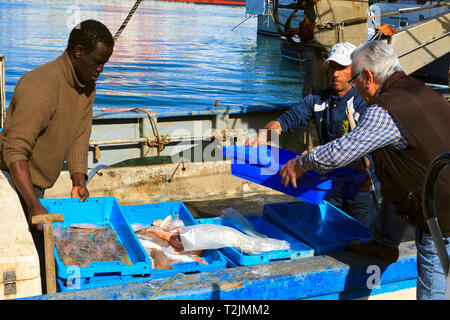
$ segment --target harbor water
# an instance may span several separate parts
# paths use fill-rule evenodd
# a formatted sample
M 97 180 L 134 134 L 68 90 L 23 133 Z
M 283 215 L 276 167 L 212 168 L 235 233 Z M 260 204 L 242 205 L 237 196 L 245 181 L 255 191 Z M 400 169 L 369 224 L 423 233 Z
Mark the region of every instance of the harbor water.
M 255 16 L 240 24 L 246 17 L 245 6 L 214 5 L 148 0 L 142 2 L 115 45 L 114 53 L 97 83 L 97 93 L 94 107 L 101 108 L 134 107 L 170 108 L 179 107 L 197 110 L 213 108 L 217 99 L 222 107 L 233 107 L 297 102 L 301 97 L 302 87 L 298 63 L 281 58 L 279 40 L 275 37 L 256 35 L 257 23 Z M 65 50 L 71 29 L 77 22 L 89 19 L 101 20 L 114 35 L 133 6 L 135 0 L 70 0 L 0 0 L 0 54 L 5 55 L 6 79 L 6 104 L 8 105 L 18 80 L 25 73 L 59 56 Z

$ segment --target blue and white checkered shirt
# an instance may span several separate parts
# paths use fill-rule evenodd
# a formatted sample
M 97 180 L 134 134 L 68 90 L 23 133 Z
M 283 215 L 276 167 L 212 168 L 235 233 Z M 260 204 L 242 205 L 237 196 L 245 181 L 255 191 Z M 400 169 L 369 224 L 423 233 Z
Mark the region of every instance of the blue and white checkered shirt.
M 400 127 L 384 108 L 375 104 L 368 107 L 364 116 L 356 127 L 347 134 L 340 138 L 321 146 L 315 148 L 304 156 L 305 162 L 310 169 L 321 173 L 345 166 L 375 150 L 392 144 L 395 149 L 400 150 L 405 148 L 408 144 L 406 136 Z

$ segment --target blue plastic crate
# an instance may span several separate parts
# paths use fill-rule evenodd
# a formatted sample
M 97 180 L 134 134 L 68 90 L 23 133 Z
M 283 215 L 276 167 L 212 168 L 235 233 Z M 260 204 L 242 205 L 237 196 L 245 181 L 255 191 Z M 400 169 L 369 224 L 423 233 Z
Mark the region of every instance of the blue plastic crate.
M 292 151 L 268 145 L 264 145 L 256 147 L 252 147 L 243 145 L 235 145 L 233 146 L 223 146 L 223 155 L 227 158 L 232 159 L 233 163 L 240 164 L 249 164 L 256 165 L 271 169 L 278 172 L 284 164 L 299 154 Z
M 326 201 L 316 205 L 306 202 L 290 202 L 265 204 L 263 208 L 263 216 L 273 223 L 314 248 L 316 254 L 327 254 L 342 251 L 347 247 L 350 241 L 355 240 L 368 241 L 370 238 L 367 227 Z
M 148 204 L 128 206 L 123 206 L 122 209 L 130 224 L 138 223 L 150 226 L 155 219 L 163 219 L 171 214 L 174 219 L 174 214 L 178 212 L 178 218 L 183 221 L 186 226 L 195 224 L 195 220 L 183 203 L 178 201 L 171 202 Z M 177 273 L 192 273 L 225 269 L 227 265 L 227 262 L 224 256 L 217 250 L 204 250 L 201 258 L 208 262 L 208 266 L 198 262 L 187 262 L 177 263 L 173 265 L 172 269 L 168 270 L 163 270 L 151 269 L 151 278 L 162 278 L 169 277 Z
M 285 187 L 281 182 L 281 178 L 278 173 L 282 166 L 300 154 L 287 150 L 270 146 L 251 147 L 239 145 L 241 146 L 223 146 L 223 155 L 232 160 L 231 169 L 233 175 L 293 196 L 299 199 L 307 201 L 311 203 L 317 204 L 326 199 L 337 197 L 354 197 L 358 191 L 361 184 L 368 176 L 364 173 L 360 174 L 355 170 L 348 168 L 339 168 L 322 175 L 312 171 L 305 172 L 297 181 L 297 189 L 291 186 Z
M 286 188 L 281 181 L 281 177 L 276 173 L 271 172 L 263 167 L 247 164 L 235 164 L 231 163 L 231 170 L 233 175 L 238 177 L 264 186 L 312 203 L 320 203 L 325 197 L 327 193 L 332 187 L 332 181 L 328 179 L 321 179 L 317 173 L 311 171 L 304 174 L 297 182 L 297 189 L 290 185 Z
M 71 224 L 82 223 L 90 223 L 101 226 L 108 224 L 111 228 L 117 232 L 118 240 L 126 249 L 130 260 L 133 264 L 127 265 L 119 261 L 93 261 L 86 267 L 67 266 L 60 260 L 55 246 L 55 254 L 56 274 L 58 278 L 67 279 L 72 276 L 75 268 L 77 268 L 77 276 L 84 278 L 98 277 L 112 275 L 128 276 L 149 274 L 151 263 L 140 243 L 123 214 L 117 199 L 110 197 L 92 197 L 83 202 L 76 198 L 58 199 L 39 199 L 43 206 L 47 209 L 49 213 L 58 213 L 64 215 L 64 223 L 57 222 L 53 223 L 53 228 L 60 226 L 64 228 L 70 227 Z
M 290 245 L 290 249 L 268 251 L 257 254 L 250 255 L 241 252 L 233 247 L 229 247 L 221 248 L 220 251 L 230 260 L 228 265 L 232 267 L 237 266 L 244 266 L 262 264 L 277 261 L 296 259 L 313 256 L 315 250 L 300 240 L 294 237 L 272 224 L 263 217 L 258 215 L 245 215 L 244 217 L 251 223 L 256 231 L 267 236 L 268 237 L 287 241 Z M 231 225 L 228 220 L 224 220 L 217 218 L 196 219 L 197 224 L 214 224 L 232 227 L 244 233 L 246 232 L 238 225 Z

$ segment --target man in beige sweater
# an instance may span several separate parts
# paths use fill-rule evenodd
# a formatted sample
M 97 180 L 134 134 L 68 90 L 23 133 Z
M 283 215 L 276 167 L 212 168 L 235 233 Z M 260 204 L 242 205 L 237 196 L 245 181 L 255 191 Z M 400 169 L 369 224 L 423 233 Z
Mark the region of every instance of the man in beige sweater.
M 8 109 L 4 128 L 0 133 L 0 169 L 10 173 L 17 190 L 29 223 L 34 215 L 46 214 L 47 210 L 41 204 L 38 198 L 43 196 L 44 190 L 53 186 L 62 169 L 65 160 L 74 186 L 70 196 L 84 201 L 90 196 L 86 187 L 88 147 L 92 124 L 92 110 L 96 89 L 95 83 L 113 51 L 114 40 L 107 27 L 95 20 L 87 20 L 82 22 L 71 31 L 67 48 L 60 57 L 23 75 L 18 81 Z

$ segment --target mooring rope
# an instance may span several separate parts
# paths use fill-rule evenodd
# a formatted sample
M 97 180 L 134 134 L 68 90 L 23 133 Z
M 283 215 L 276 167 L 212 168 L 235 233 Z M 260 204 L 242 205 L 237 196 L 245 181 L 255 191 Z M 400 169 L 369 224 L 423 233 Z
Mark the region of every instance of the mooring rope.
M 133 7 L 124 21 L 121 26 L 116 33 L 114 37 L 114 41 L 117 41 L 118 38 L 127 25 L 129 21 L 135 12 L 142 1 L 143 0 L 137 0 Z
M 140 111 L 145 113 L 148 117 L 153 126 L 154 131 L 156 138 L 156 145 L 146 136 L 143 137 L 147 140 L 147 145 L 150 147 L 157 147 L 157 155 L 160 156 L 161 151 L 163 151 L 166 145 L 170 143 L 170 138 L 168 135 L 160 136 L 159 132 L 158 131 L 157 125 L 151 114 L 149 112 L 142 108 L 135 108 L 131 111 Z M 148 149 L 146 153 L 143 157 L 146 157 L 149 151 Z

